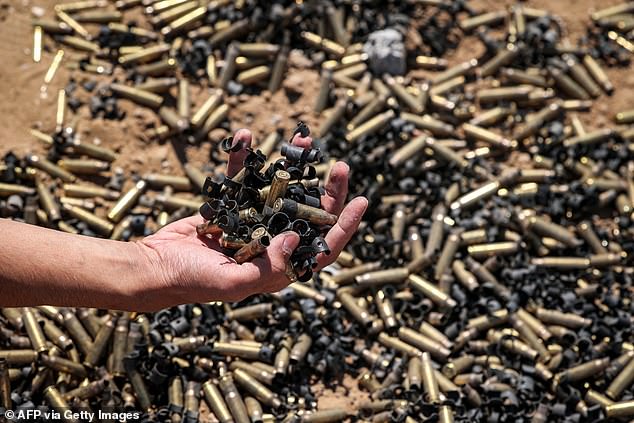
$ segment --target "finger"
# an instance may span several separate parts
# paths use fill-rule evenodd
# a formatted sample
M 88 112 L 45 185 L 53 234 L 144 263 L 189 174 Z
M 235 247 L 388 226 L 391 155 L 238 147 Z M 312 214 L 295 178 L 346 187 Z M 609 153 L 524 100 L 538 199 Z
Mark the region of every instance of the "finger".
M 233 269 L 229 280 L 232 281 L 231 286 L 226 288 L 231 292 L 235 292 L 239 296 L 245 297 L 254 293 L 273 292 L 278 291 L 290 283 L 285 274 L 286 266 L 293 252 L 299 243 L 299 235 L 293 232 L 285 232 L 273 238 L 269 246 L 263 255 L 253 259 L 249 262 L 244 263 Z
M 332 168 L 328 177 L 325 187 L 326 194 L 322 196 L 322 207 L 330 213 L 339 215 L 343 209 L 348 192 L 348 180 L 349 168 L 347 164 L 343 162 L 337 162 Z
M 291 144 L 302 147 L 306 149 L 308 149 L 312 147 L 312 137 L 308 136 L 306 137 L 302 137 L 300 133 L 298 133 L 294 135 L 292 139 Z
M 237 151 L 229 153 L 229 158 L 227 166 L 227 176 L 231 178 L 237 174 L 243 166 L 244 160 L 248 154 L 246 149 L 251 146 L 252 136 L 251 132 L 247 129 L 239 129 L 235 134 L 233 140 L 232 147 L 239 145 L 241 148 Z
M 329 255 L 321 254 L 317 257 L 320 269 L 334 262 L 340 253 L 349 241 L 356 231 L 369 203 L 365 197 L 357 197 L 350 202 L 343 210 L 336 224 L 329 231 L 325 238 L 327 244 L 332 252 Z

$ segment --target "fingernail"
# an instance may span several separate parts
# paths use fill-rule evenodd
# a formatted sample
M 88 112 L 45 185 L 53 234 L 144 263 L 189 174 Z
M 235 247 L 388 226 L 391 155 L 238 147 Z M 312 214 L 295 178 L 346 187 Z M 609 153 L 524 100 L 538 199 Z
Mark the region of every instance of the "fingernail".
M 296 247 L 296 239 L 297 235 L 293 233 L 289 233 L 287 234 L 286 234 L 283 241 L 282 248 L 284 255 L 289 256 L 291 255 Z

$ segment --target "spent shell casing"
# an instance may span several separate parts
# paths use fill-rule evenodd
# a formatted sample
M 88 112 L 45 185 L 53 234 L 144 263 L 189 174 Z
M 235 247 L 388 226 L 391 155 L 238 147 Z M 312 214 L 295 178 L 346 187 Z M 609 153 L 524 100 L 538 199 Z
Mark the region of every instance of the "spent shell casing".
M 250 423 L 250 421 L 247 408 L 242 397 L 238 391 L 235 385 L 231 374 L 226 374 L 220 378 L 219 383 L 220 389 L 224 395 L 224 398 L 233 417 L 236 423 Z
M 64 169 L 51 162 L 45 158 L 34 154 L 31 154 L 26 157 L 28 164 L 48 174 L 53 177 L 56 177 L 63 181 L 68 183 L 76 181 L 76 176 Z
M 431 358 L 429 352 L 423 352 L 421 359 L 421 374 L 423 383 L 424 391 L 427 402 L 434 403 L 438 403 L 440 400 L 440 391 L 434 370 L 432 366 Z
M 607 75 L 600 66 L 594 58 L 591 55 L 587 54 L 583 58 L 583 63 L 586 68 L 590 74 L 594 79 L 603 89 L 609 96 L 614 92 L 614 87 L 610 81 Z
M 49 222 L 57 223 L 61 219 L 61 214 L 60 207 L 56 199 L 51 192 L 48 187 L 40 178 L 36 182 L 36 186 L 40 204 L 46 213 Z
M 270 244 L 270 239 L 268 235 L 264 235 L 252 240 L 236 252 L 233 257 L 235 261 L 239 264 L 249 261 L 253 258 L 258 256 L 264 253 L 266 249 Z
M 221 423 L 231 423 L 234 421 L 231 413 L 223 397 L 215 383 L 210 380 L 202 383 L 202 389 L 204 397 L 209 407 Z
M 444 347 L 439 343 L 433 340 L 410 328 L 404 327 L 400 327 L 398 331 L 399 338 L 423 351 L 430 353 L 435 359 L 442 361 L 446 361 L 451 352 L 450 350 Z
M 248 373 L 242 369 L 237 369 L 232 372 L 235 380 L 238 384 L 261 402 L 275 409 L 283 404 L 276 394 Z
M 631 386 L 634 382 L 634 359 L 630 358 L 628 364 L 624 367 L 609 385 L 605 392 L 606 395 L 615 400 L 619 398 L 623 392 L 625 390 Z
M 48 347 L 46 343 L 46 339 L 41 325 L 32 309 L 28 307 L 24 307 L 22 311 L 22 319 L 28 336 L 31 342 L 31 345 L 34 350 L 41 353 L 48 350 Z
M 109 237 L 114 228 L 113 224 L 105 219 L 103 219 L 88 211 L 80 207 L 67 204 L 63 204 L 63 210 L 71 216 L 84 222 L 90 227 L 105 237 Z
M 128 211 L 134 206 L 145 190 L 147 186 L 147 182 L 145 180 L 141 180 L 136 183 L 134 187 L 124 194 L 110 210 L 107 215 L 107 218 L 114 223 L 120 222 Z
M 160 96 L 153 93 L 136 88 L 117 83 L 111 83 L 110 88 L 115 94 L 151 108 L 159 108 L 163 102 L 163 98 Z
M 630 417 L 634 416 L 634 400 L 628 400 L 630 401 L 619 402 L 608 405 L 605 408 L 605 413 L 608 418 L 617 418 Z

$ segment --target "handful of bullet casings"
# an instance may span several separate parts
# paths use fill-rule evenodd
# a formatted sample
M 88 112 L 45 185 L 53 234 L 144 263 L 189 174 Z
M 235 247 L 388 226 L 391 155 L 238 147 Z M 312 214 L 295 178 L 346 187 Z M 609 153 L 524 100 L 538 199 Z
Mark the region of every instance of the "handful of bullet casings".
M 197 233 L 202 236 L 209 235 L 218 236 L 221 247 L 233 251 L 233 257 L 239 265 L 262 254 L 270 244 L 270 238 L 285 231 L 293 231 L 300 235 L 300 243 L 290 258 L 290 266 L 287 271 L 291 280 L 309 281 L 313 275 L 312 269 L 317 266 L 316 256 L 321 253 L 330 254 L 329 248 L 321 234 L 329 227 L 336 223 L 338 217 L 320 208 L 322 191 L 315 168 L 309 164 L 321 162 L 321 152 L 317 149 L 307 149 L 287 143 L 280 148 L 282 157 L 264 169 L 268 159 L 261 151 L 249 149 L 243 163 L 243 167 L 234 177 L 216 176 L 207 178 L 202 191 L 209 199 L 199 210 L 206 222 L 197 226 Z M 301 122 L 293 134 L 309 135 L 309 128 Z M 226 153 L 231 153 L 233 138 L 227 138 L 221 144 Z

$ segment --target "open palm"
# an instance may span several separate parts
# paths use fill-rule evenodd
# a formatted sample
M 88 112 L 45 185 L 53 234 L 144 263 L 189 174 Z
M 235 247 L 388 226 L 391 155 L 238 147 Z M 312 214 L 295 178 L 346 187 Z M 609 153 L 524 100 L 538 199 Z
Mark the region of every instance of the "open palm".
M 289 280 L 285 273 L 286 265 L 299 241 L 299 236 L 293 232 L 285 232 L 274 237 L 263 255 L 243 264 L 237 264 L 235 260 L 224 253 L 217 239 L 197 236 L 196 225 L 205 222 L 199 214 L 170 224 L 140 242 L 156 260 L 161 275 L 154 290 L 148 286 L 145 307 L 158 308 L 179 303 L 214 301 L 236 301 L 256 293 L 278 291 L 288 285 Z M 331 228 L 325 238 L 331 250 L 331 255 L 321 254 L 317 257 L 320 269 L 333 262 L 355 232 L 367 207 L 367 200 L 363 197 L 356 198 L 346 205 L 349 168 L 344 162 L 337 162 L 332 169 L 325 187 L 325 193 L 322 197 L 322 206 L 326 211 L 339 216 L 338 222 Z M 230 154 L 226 173 L 230 178 L 240 170 L 252 138 L 249 130 L 241 129 L 235 135 L 233 145 L 241 144 L 242 148 Z M 309 149 L 313 139 L 296 134 L 291 143 Z

